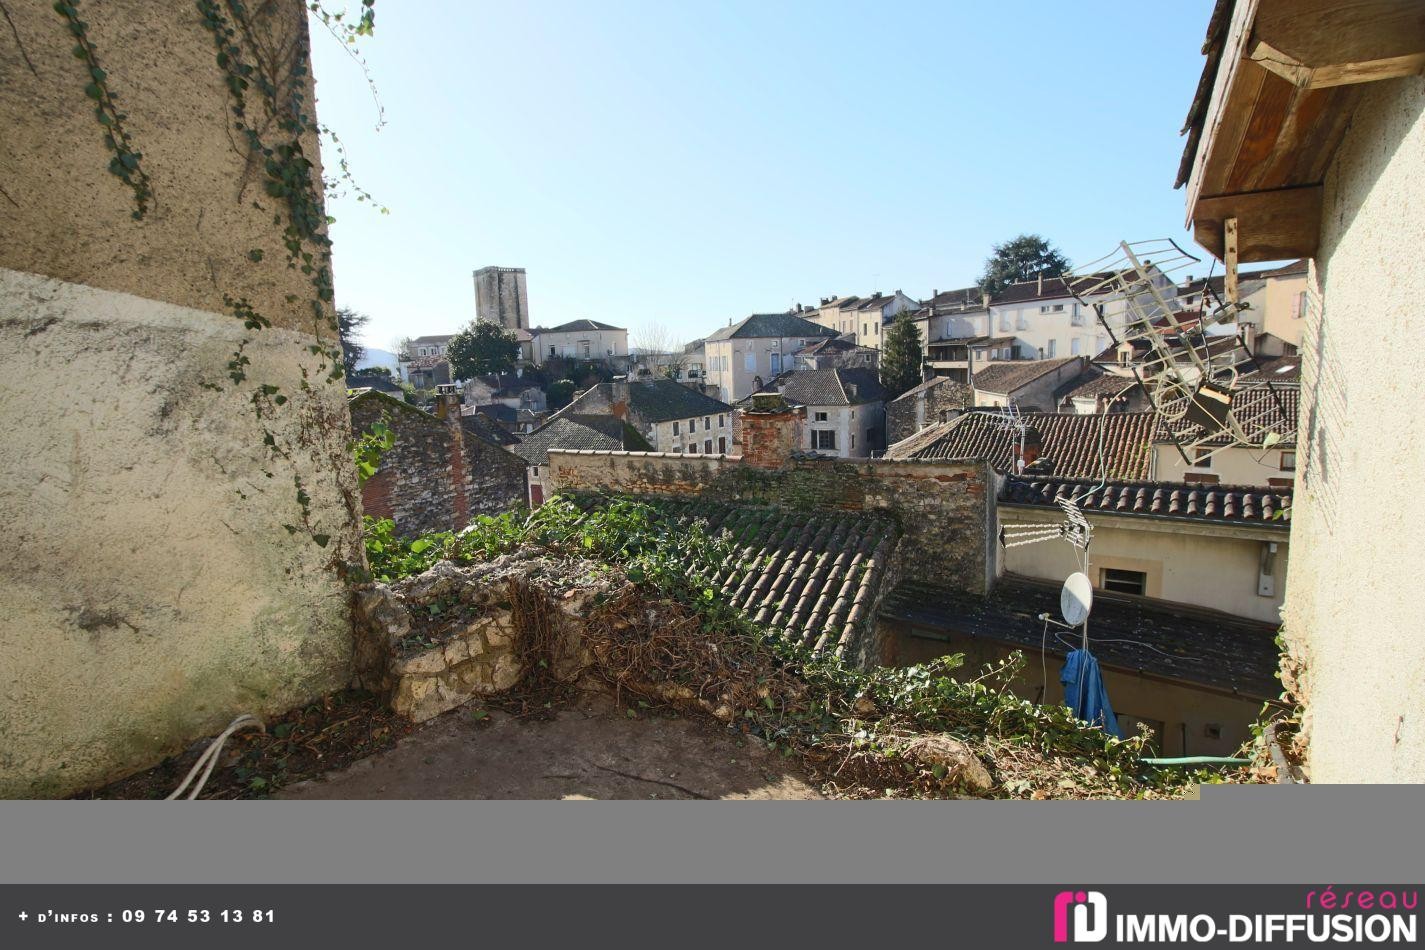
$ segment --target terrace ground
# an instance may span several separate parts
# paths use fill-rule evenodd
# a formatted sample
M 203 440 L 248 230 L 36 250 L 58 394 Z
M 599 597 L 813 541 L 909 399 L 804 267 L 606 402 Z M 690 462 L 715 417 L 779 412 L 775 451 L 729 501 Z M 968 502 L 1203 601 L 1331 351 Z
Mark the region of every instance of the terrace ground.
M 439 716 L 400 740 L 394 747 L 317 778 L 289 786 L 274 797 L 304 800 L 353 799 L 817 799 L 822 797 L 796 765 L 755 738 L 738 738 L 723 727 L 657 709 L 635 710 L 632 717 L 607 695 L 587 692 L 541 717 L 521 716 L 502 711 L 464 707 Z

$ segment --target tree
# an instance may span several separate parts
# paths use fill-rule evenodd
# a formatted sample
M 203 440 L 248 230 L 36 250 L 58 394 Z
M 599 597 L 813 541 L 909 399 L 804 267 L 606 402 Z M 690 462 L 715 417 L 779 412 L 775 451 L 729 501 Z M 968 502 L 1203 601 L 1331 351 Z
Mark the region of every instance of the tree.
M 388 367 L 379 365 L 364 367 L 356 370 L 349 375 L 355 378 L 362 378 L 379 377 L 389 379 L 394 379 L 393 373 Z
M 398 337 L 391 342 L 392 352 L 396 355 L 398 359 L 408 359 L 414 355 L 413 348 L 413 339 L 409 337 Z
M 676 379 L 688 361 L 683 344 L 679 343 L 671 330 L 663 324 L 655 323 L 646 323 L 634 332 L 631 348 L 632 353 L 648 366 L 656 376 L 659 365 L 663 366 L 665 376 Z
M 365 348 L 358 339 L 359 332 L 369 323 L 369 316 L 349 308 L 342 307 L 337 310 L 338 328 L 345 372 L 349 376 L 355 372 L 357 365 L 365 355 Z
M 994 246 L 992 255 L 987 259 L 979 284 L 981 290 L 992 295 L 997 294 L 1011 283 L 1032 280 L 1040 276 L 1058 277 L 1070 269 L 1069 261 L 1060 251 L 1039 235 L 1023 234 L 1009 241 Z
M 922 343 L 919 331 L 908 311 L 902 311 L 893 321 L 883 340 L 881 354 L 880 376 L 882 385 L 887 389 L 890 398 L 895 398 L 922 382 Z
M 563 408 L 571 401 L 576 387 L 572 380 L 566 378 L 557 380 L 549 384 L 546 390 L 547 404 L 551 410 Z
M 451 368 L 451 379 L 466 380 L 477 376 L 507 372 L 513 370 L 519 355 L 519 343 L 513 333 L 496 324 L 485 321 L 475 321 L 450 340 L 445 354 Z

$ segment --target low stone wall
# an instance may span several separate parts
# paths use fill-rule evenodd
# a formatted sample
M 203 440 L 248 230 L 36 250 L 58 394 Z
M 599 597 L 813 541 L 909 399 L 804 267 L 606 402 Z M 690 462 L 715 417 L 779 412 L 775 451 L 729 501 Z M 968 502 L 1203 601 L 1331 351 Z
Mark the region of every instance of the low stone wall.
M 359 592 L 356 611 L 358 684 L 388 697 L 393 711 L 414 721 L 424 721 L 481 696 L 503 692 L 517 686 L 527 673 L 526 663 L 537 646 L 524 641 L 518 603 L 525 592 L 553 611 L 545 617 L 558 642 L 544 645 L 555 659 L 549 672 L 558 681 L 574 681 L 591 660 L 576 638 L 579 622 L 594 599 L 608 594 L 616 585 L 611 574 L 592 562 L 552 561 L 536 553 L 506 555 L 488 563 L 463 567 L 444 560 L 422 575 L 394 585 L 374 585 Z
M 654 453 L 555 450 L 549 453 L 550 481 L 559 492 L 698 496 L 721 502 L 771 505 L 803 509 L 827 508 L 886 512 L 897 519 L 903 530 L 900 553 L 904 577 L 976 591 L 987 591 L 994 581 L 995 477 L 985 462 L 974 460 L 924 462 L 893 460 L 842 460 L 822 458 L 792 458 L 783 469 L 768 470 L 727 458 Z

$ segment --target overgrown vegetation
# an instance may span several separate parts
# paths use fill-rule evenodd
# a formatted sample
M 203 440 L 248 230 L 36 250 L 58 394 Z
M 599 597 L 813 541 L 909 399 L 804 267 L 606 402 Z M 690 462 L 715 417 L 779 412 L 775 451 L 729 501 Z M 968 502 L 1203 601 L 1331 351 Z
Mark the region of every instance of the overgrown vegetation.
M 642 593 L 676 604 L 688 621 L 642 622 L 635 600 L 607 602 L 591 620 L 591 630 L 603 624 L 608 634 L 593 645 L 605 672 L 620 689 L 657 703 L 712 688 L 727 708 L 739 710 L 736 725 L 789 756 L 800 756 L 834 792 L 850 795 L 945 795 L 965 791 L 962 779 L 940 762 L 914 753 L 928 736 L 953 736 L 993 762 L 999 793 L 1015 797 L 1164 797 L 1179 793 L 1186 782 L 1216 780 L 1208 774 L 1161 773 L 1143 762 L 1145 738 L 1116 739 L 1075 719 L 1067 707 L 1041 706 L 1016 696 L 1009 688 L 1024 664 L 1021 655 L 969 675 L 956 674 L 963 658 L 953 655 L 913 667 L 860 670 L 831 655 L 818 655 L 753 622 L 725 601 L 714 579 L 735 550 L 727 538 L 707 532 L 701 524 L 668 533 L 654 508 L 621 499 L 587 512 L 559 497 L 532 511 L 478 518 L 464 531 L 404 540 L 395 537 L 390 521 L 369 520 L 366 543 L 374 577 L 387 582 L 422 572 L 443 558 L 468 564 L 533 546 L 555 555 L 602 560 L 618 566 Z

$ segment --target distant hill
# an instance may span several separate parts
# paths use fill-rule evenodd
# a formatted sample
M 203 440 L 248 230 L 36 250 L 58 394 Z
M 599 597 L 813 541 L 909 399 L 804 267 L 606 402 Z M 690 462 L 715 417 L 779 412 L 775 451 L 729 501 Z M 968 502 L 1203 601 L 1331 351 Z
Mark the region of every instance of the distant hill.
M 357 369 L 375 366 L 383 366 L 389 368 L 394 374 L 398 368 L 398 361 L 396 355 L 388 351 L 374 348 L 367 348 L 363 357 L 357 364 Z

